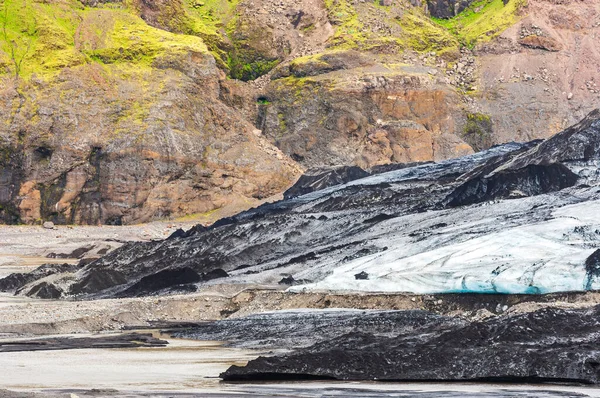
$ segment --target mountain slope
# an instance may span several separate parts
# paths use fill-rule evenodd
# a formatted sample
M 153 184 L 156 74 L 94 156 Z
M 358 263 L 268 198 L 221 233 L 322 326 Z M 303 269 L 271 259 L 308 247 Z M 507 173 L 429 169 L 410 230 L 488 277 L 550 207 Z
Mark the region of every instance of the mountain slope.
M 6 40 L 2 41 L 5 57 L 12 57 L 18 67 L 7 64 L 9 73 L 2 76 L 0 117 L 4 126 L 0 132 L 1 153 L 0 162 L 0 219 L 5 222 L 36 222 L 50 220 L 61 223 L 108 224 L 132 223 L 213 211 L 236 212 L 280 192 L 290 185 L 299 173 L 299 168 L 264 139 L 256 135 L 254 127 L 219 100 L 222 74 L 202 40 L 196 36 L 174 34 L 151 27 L 127 9 L 109 3 L 102 8 L 86 7 L 75 1 L 39 3 L 28 0 L 22 8 L 20 2 L 7 0 L 3 3 Z

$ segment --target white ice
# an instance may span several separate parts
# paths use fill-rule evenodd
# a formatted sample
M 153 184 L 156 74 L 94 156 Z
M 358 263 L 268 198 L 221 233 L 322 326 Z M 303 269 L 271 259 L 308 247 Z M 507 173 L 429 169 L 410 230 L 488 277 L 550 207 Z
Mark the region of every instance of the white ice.
M 561 207 L 553 212 L 550 219 L 531 224 L 511 224 L 498 228 L 498 218 L 492 217 L 485 219 L 483 215 L 491 212 L 483 207 L 462 210 L 473 212 L 471 221 L 465 219 L 465 224 L 456 228 L 451 225 L 442 233 L 429 237 L 422 242 L 409 243 L 407 238 L 387 236 L 387 241 L 377 242 L 388 247 L 387 251 L 354 260 L 331 269 L 330 275 L 315 283 L 289 288 L 293 291 L 316 290 L 383 292 L 408 292 L 422 294 L 463 292 L 492 293 L 544 293 L 587 290 L 585 288 L 600 289 L 600 280 L 589 283 L 584 261 L 600 246 L 600 206 L 599 200 Z M 529 199 L 504 202 L 496 206 L 513 207 L 517 210 L 530 204 Z M 489 227 L 490 233 L 464 234 L 483 226 Z M 356 280 L 355 275 L 363 271 L 369 274 L 369 280 Z M 448 221 L 449 213 L 439 212 L 439 222 Z M 582 228 L 594 236 L 590 237 L 581 233 Z M 478 225 L 478 211 L 483 216 Z M 450 239 L 443 240 L 444 234 L 449 235 Z

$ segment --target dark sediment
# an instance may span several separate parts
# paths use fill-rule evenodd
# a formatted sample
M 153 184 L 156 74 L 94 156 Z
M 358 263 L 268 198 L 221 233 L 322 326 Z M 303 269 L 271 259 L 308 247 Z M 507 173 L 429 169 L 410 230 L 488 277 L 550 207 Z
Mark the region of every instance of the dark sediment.
M 530 383 L 534 382 L 566 382 L 596 384 L 600 383 L 600 350 L 597 345 L 598 331 L 600 327 L 600 307 L 583 310 L 565 310 L 549 308 L 521 315 L 510 315 L 473 323 L 449 322 L 426 325 L 408 334 L 385 335 L 362 330 L 357 330 L 333 337 L 309 347 L 272 357 L 260 357 L 244 367 L 233 366 L 220 376 L 226 381 L 253 380 L 291 380 L 303 377 L 344 380 L 416 381 L 484 381 Z M 329 328 L 335 331 L 337 325 L 333 322 Z
M 0 341 L 0 353 L 5 352 L 36 351 L 41 351 L 58 350 L 100 348 L 104 349 L 113 348 L 165 347 L 169 343 L 164 340 L 157 339 L 150 334 L 132 333 L 118 335 L 97 337 L 54 337 L 13 341 Z

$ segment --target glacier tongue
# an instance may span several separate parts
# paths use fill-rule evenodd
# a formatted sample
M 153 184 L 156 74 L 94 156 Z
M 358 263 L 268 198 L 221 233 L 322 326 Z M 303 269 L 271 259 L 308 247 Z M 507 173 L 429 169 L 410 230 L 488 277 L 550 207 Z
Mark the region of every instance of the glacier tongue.
M 289 291 L 319 290 L 377 292 L 446 293 L 466 292 L 483 293 L 543 293 L 600 289 L 600 111 L 595 111 L 580 123 L 542 142 L 504 144 L 480 153 L 439 163 L 424 164 L 402 168 L 349 181 L 353 176 L 339 177 L 340 185 L 316 184 L 317 190 L 306 194 L 263 206 L 220 221 L 209 227 L 198 226 L 162 241 L 126 245 L 78 271 L 75 275 L 53 276 L 18 289 L 24 294 L 33 295 L 43 286 L 52 286 L 62 295 L 86 298 L 123 297 L 194 291 L 199 285 L 216 284 L 290 285 Z M 314 175 L 309 181 L 323 181 L 327 176 Z
M 600 200 L 592 203 L 565 206 L 552 214 L 557 218 L 528 225 L 515 226 L 466 240 L 437 247 L 433 244 L 422 252 L 411 254 L 404 244 L 395 244 L 387 251 L 354 260 L 333 270 L 331 275 L 316 283 L 292 287 L 290 291 L 315 290 L 344 290 L 378 292 L 410 292 L 422 294 L 443 293 L 493 293 L 536 294 L 593 289 L 600 289 L 600 280 L 588 285 L 588 277 L 584 262 L 596 249 L 581 235 L 581 231 L 590 230 L 600 240 Z M 365 271 L 369 276 L 367 280 L 356 280 L 355 275 Z M 427 244 L 422 242 L 415 244 L 423 248 Z

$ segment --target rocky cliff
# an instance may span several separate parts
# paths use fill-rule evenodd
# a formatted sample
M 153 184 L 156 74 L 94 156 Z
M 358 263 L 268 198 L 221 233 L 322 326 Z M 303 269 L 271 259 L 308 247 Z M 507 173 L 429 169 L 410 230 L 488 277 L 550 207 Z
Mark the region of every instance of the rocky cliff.
M 0 135 L 0 217 L 2 221 L 31 223 L 47 220 L 61 223 L 108 224 L 134 223 L 230 208 L 237 211 L 284 190 L 298 176 L 299 168 L 257 133 L 251 124 L 219 100 L 220 82 L 225 78 L 203 41 L 199 37 L 176 35 L 148 26 L 141 18 L 113 5 L 85 7 L 78 2 L 25 3 L 3 2 L 5 35 L 4 56 L 13 58 L 15 65 L 8 63 L 2 79 L 0 117 L 4 122 Z
M 368 168 L 388 163 L 442 160 L 472 153 L 503 142 L 546 138 L 576 121 L 600 103 L 600 90 L 594 81 L 600 59 L 595 38 L 600 32 L 600 1 L 556 2 L 542 0 L 414 1 L 357 2 L 345 0 L 226 1 L 158 0 L 139 1 L 51 0 L 46 2 L 5 0 L 0 4 L 0 221 L 11 223 L 35 223 L 48 219 L 59 223 L 122 224 L 189 215 L 217 218 L 254 206 L 288 188 L 305 168 L 346 165 Z

